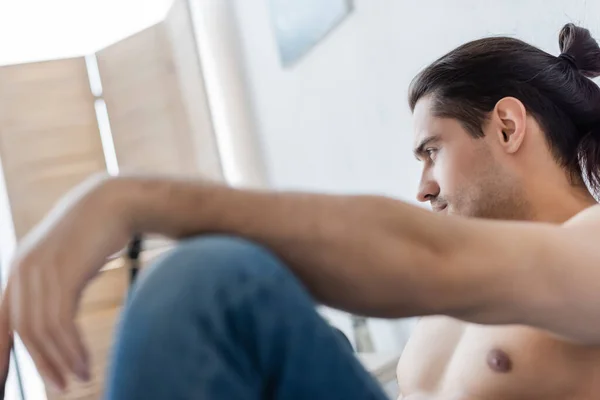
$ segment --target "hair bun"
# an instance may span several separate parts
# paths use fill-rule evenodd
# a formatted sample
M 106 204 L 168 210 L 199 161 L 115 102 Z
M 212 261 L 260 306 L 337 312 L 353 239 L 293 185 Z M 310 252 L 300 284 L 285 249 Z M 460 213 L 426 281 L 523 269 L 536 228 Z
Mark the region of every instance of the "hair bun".
M 591 35 L 589 30 L 569 23 L 562 28 L 559 35 L 559 44 L 561 53 L 561 57 L 572 63 L 583 75 L 589 78 L 594 78 L 600 76 L 600 47 L 595 39 Z

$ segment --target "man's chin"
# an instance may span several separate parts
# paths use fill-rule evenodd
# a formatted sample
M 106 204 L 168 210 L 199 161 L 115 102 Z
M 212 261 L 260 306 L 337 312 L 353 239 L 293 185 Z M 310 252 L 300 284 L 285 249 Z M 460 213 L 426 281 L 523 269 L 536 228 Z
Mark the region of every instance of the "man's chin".
M 457 209 L 448 204 L 442 211 L 442 214 L 451 215 L 460 215 L 460 214 Z
M 473 213 L 468 211 L 462 210 L 457 209 L 450 206 L 449 206 L 441 212 L 443 214 L 451 216 L 455 216 L 467 218 L 471 218 L 478 217 Z

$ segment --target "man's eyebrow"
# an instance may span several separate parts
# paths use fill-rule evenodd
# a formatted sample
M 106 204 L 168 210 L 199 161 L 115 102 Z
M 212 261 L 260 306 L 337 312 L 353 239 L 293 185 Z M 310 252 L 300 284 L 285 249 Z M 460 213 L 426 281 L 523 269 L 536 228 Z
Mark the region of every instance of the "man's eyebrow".
M 426 149 L 425 151 L 426 146 L 440 139 L 440 135 L 433 135 L 422 140 L 415 148 L 413 152 L 414 152 L 415 157 L 419 160 L 426 154 Z

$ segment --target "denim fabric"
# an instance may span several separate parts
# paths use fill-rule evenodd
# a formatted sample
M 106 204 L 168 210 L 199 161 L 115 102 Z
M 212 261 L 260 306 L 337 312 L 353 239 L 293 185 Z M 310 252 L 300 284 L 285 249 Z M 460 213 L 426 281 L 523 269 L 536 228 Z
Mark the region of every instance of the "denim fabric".
M 276 400 L 339 399 L 387 399 L 378 384 L 362 367 L 343 338 L 316 312 L 315 303 L 297 279 L 279 259 L 263 247 L 239 238 L 220 236 L 206 236 L 187 240 L 140 275 L 131 293 L 119 327 L 107 383 L 106 397 L 111 400 L 152 399 Z

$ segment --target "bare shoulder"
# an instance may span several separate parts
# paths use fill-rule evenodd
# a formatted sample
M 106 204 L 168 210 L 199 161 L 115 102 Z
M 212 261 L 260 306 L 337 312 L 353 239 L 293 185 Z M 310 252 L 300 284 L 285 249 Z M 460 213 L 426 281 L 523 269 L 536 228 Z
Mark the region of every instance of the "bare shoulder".
M 590 229 L 596 229 L 600 230 L 600 204 L 593 206 L 588 208 L 582 211 L 569 220 L 563 225 L 566 227 L 586 227 Z

